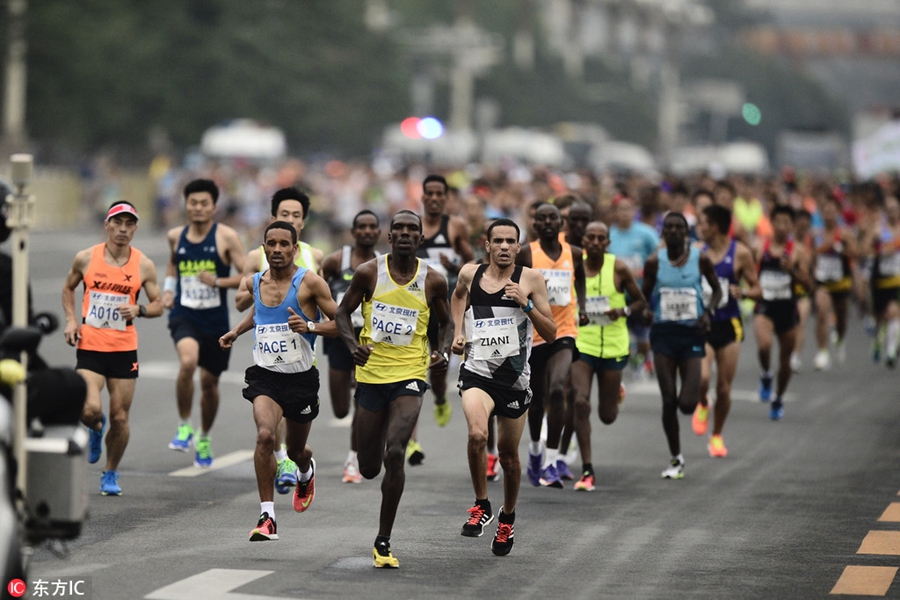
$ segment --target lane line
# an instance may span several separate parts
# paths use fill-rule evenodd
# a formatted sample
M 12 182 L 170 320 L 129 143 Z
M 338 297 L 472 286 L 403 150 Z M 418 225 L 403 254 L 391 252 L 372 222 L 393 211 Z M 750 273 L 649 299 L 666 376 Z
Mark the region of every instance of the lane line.
M 174 471 L 168 474 L 171 476 L 178 477 L 195 477 L 217 470 L 232 466 L 248 460 L 252 460 L 254 454 L 254 450 L 239 450 L 220 457 L 215 457 L 212 466 L 207 468 L 200 468 L 192 466 Z
M 862 566 L 847 566 L 832 590 L 829 594 L 882 596 L 886 595 L 899 567 Z
M 230 593 L 235 589 L 273 573 L 275 571 L 223 569 L 211 569 L 201 573 L 181 580 L 154 591 L 143 598 L 150 600 L 193 600 L 197 598 L 217 598 L 237 600 L 272 600 L 277 597 L 257 595 Z
M 856 554 L 874 554 L 883 555 L 900 556 L 900 531 L 884 531 L 870 530 L 866 536 Z
M 883 522 L 900 522 L 900 503 L 894 502 L 887 507 L 883 513 L 879 518 L 878 521 Z

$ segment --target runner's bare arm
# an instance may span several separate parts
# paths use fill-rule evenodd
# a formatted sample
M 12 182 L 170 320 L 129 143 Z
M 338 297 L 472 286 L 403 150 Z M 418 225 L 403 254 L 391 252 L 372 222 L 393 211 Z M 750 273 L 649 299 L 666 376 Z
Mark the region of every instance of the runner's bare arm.
M 738 281 L 745 281 L 748 287 L 744 288 L 739 285 L 732 285 L 729 290 L 731 295 L 739 299 L 748 298 L 758 301 L 762 299 L 762 290 L 757 276 L 756 267 L 751 250 L 745 245 L 739 242 L 736 247 L 735 266 L 735 274 Z
M 522 298 L 517 298 L 521 306 L 526 306 L 529 298 L 535 307 L 526 314 L 531 320 L 534 327 L 544 340 L 548 343 L 555 341 L 557 330 L 556 325 L 552 318 L 552 312 L 549 304 L 546 286 L 543 276 L 539 271 L 529 268 L 523 269 L 522 276 L 528 288 L 521 291 L 525 293 L 525 303 L 521 303 Z
M 75 290 L 82 283 L 85 271 L 90 261 L 91 248 L 77 253 L 75 257 L 70 271 L 66 277 L 62 292 L 62 303 L 66 321 L 64 334 L 67 344 L 74 346 L 80 337 L 80 331 L 81 319 L 75 315 Z
M 226 349 L 231 347 L 236 339 L 254 326 L 255 309 L 251 308 L 244 317 L 240 323 L 227 333 L 220 337 L 219 342 L 221 348 Z
M 809 290 L 814 289 L 814 282 L 810 274 L 811 272 L 810 257 L 806 249 L 801 246 L 795 246 L 793 267 L 791 273 L 794 280 Z
M 633 314 L 639 313 L 646 305 L 646 298 L 637 284 L 631 271 L 625 263 L 621 259 L 616 259 L 615 264 L 615 269 L 620 278 L 621 284 L 621 288 L 630 296 L 632 301 L 629 307 L 629 312 Z
M 454 326 L 453 342 L 451 349 L 453 353 L 460 355 L 463 353 L 465 345 L 465 335 L 464 328 L 466 305 L 472 280 L 478 266 L 471 264 L 467 264 L 462 267 L 458 275 L 457 284 L 452 295 L 450 308 Z
M 259 248 L 255 248 L 248 253 L 243 264 L 243 278 L 241 283 L 235 296 L 235 303 L 237 310 L 243 311 L 253 305 L 252 289 L 252 285 L 248 288 L 245 283 L 255 274 L 259 271 L 261 259 Z
M 242 241 L 239 234 L 232 227 L 228 227 L 223 231 L 226 235 L 226 261 L 232 265 L 236 273 L 223 278 L 218 278 L 218 282 L 217 287 L 239 289 L 243 279 L 243 275 L 245 258 L 245 252 Z
M 174 279 L 178 277 L 176 266 L 176 248 L 182 227 L 171 228 L 167 233 L 167 240 L 170 251 L 170 256 L 166 266 L 165 273 L 166 280 L 170 278 Z M 171 289 L 168 291 L 164 291 L 162 301 L 165 309 L 171 309 L 174 305 L 174 297 L 175 291 Z
M 330 320 L 314 323 L 314 334 L 324 337 L 338 337 L 339 333 L 334 319 L 337 306 L 332 297 L 330 289 L 324 279 L 314 273 L 309 272 L 304 277 L 303 281 L 310 293 L 311 298 L 319 311 Z M 308 324 L 304 320 L 296 331 L 303 333 L 309 333 Z M 298 293 L 298 298 L 302 292 L 302 288 Z
M 645 261 L 642 288 L 642 293 L 646 299 L 652 299 L 652 294 L 656 284 L 659 263 L 657 254 L 653 254 Z M 649 301 L 643 311 L 643 318 L 645 326 L 653 322 L 653 315 L 652 308 Z
M 438 325 L 438 339 L 441 346 L 431 354 L 431 364 L 429 368 L 437 372 L 445 371 L 448 367 L 448 359 L 453 341 L 453 321 L 451 317 L 448 299 L 448 286 L 446 278 L 430 267 L 426 276 L 426 298 L 431 308 L 431 317 L 435 319 Z
M 364 300 L 371 298 L 376 280 L 377 272 L 377 262 L 373 260 L 365 263 L 355 270 L 349 287 L 335 313 L 335 319 L 340 337 L 354 357 L 354 363 L 361 366 L 366 364 L 371 350 L 370 346 L 361 346 L 358 342 L 351 320 L 351 315 Z
M 583 262 L 583 253 L 580 247 L 571 245 L 575 281 L 574 282 L 579 314 L 579 325 L 587 325 L 589 320 L 586 309 L 586 289 L 585 276 Z

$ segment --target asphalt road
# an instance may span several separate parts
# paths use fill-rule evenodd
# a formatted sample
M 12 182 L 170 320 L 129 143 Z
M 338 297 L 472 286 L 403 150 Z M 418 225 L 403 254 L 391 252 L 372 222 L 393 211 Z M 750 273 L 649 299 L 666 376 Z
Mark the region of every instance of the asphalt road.
M 420 438 L 426 453 L 424 465 L 407 469 L 407 483 L 391 542 L 400 570 L 374 570 L 370 561 L 380 502 L 380 479 L 350 486 L 339 481 L 350 438 L 348 424 L 333 419 L 326 389 L 322 389 L 322 409 L 309 438 L 318 463 L 316 499 L 309 512 L 294 514 L 288 496 L 275 496 L 280 542 L 248 543 L 259 510 L 251 456 L 255 436 L 249 403 L 240 396 L 242 372 L 251 363 L 249 335 L 241 339 L 233 352 L 230 371 L 223 376 L 221 409 L 213 432 L 213 450 L 222 468 L 194 473 L 190 456 L 166 449 L 177 422 L 174 395 L 175 356 L 164 319 L 139 321 L 141 373 L 131 417 L 131 440 L 120 468 L 123 497 L 101 497 L 97 491 L 102 462 L 89 467 L 90 515 L 79 538 L 63 549 L 40 547 L 33 557 L 28 582 L 83 579 L 96 599 L 261 598 L 597 598 L 822 598 L 836 590 L 899 597 L 900 531 L 893 512 L 899 489 L 900 374 L 870 361 L 868 341 L 857 319 L 852 320 L 846 363 L 822 374 L 807 369 L 793 380 L 783 422 L 770 422 L 767 408 L 755 399 L 758 371 L 752 337 L 743 344 L 732 413 L 725 430 L 728 458 L 711 459 L 704 440 L 691 433 L 689 417 L 680 418 L 687 476 L 678 482 L 659 478 L 668 458 L 655 383 L 632 383 L 616 424 L 603 427 L 593 414 L 596 492 L 532 488 L 525 479 L 517 511 L 515 547 L 507 558 L 494 557 L 488 549 L 495 525 L 479 540 L 459 535 L 473 498 L 466 461 L 466 430 L 458 396 L 452 395 L 454 417 L 446 429 L 435 426 L 428 394 L 420 423 Z M 60 290 L 75 251 L 103 240 L 100 228 L 96 233 L 32 234 L 31 265 L 36 308 L 60 312 Z M 44 342 L 43 352 L 52 364 L 74 365 L 74 350 L 65 345 L 61 331 Z M 166 252 L 163 236 L 140 231 L 134 243 L 163 266 Z M 500 482 L 488 485 L 495 508 L 503 502 Z M 811 366 L 814 341 L 809 338 L 803 362 Z

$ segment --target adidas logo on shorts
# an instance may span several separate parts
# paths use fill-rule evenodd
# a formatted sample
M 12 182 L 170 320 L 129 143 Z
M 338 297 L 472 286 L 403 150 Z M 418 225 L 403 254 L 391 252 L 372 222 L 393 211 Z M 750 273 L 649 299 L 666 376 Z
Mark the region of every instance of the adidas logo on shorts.
M 491 356 L 491 358 L 495 358 L 500 357 L 502 356 L 499 350 L 500 349 L 495 349 Z
M 306 406 L 303 410 L 301 410 L 300 414 L 311 414 L 311 408 L 310 406 Z
M 508 408 L 516 410 L 520 408 L 520 405 L 518 401 L 514 401 L 507 404 L 507 408 Z
M 410 381 L 406 386 L 406 389 L 411 390 L 412 390 L 418 393 L 419 391 L 419 387 L 418 382 L 414 381 Z

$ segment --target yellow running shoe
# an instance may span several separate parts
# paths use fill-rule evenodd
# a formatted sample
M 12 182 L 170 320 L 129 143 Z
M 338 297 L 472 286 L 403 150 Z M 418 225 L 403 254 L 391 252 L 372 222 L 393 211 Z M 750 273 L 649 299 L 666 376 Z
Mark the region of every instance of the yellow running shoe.
M 374 546 L 373 550 L 374 568 L 399 568 L 399 560 L 392 556 L 390 545 L 384 542 L 380 542 Z
M 707 433 L 709 413 L 709 406 L 704 406 L 698 402 L 692 417 L 692 427 L 695 434 L 701 436 Z
M 444 427 L 451 421 L 452 409 L 450 403 L 445 399 L 443 402 L 439 403 L 435 400 L 434 409 L 434 413 L 435 421 L 439 427 Z
M 411 466 L 416 466 L 421 465 L 425 457 L 422 446 L 414 439 L 410 439 L 407 449 L 406 456 L 408 461 Z
M 711 457 L 727 457 L 727 449 L 725 446 L 721 435 L 713 435 L 710 439 L 708 446 L 709 453 Z

